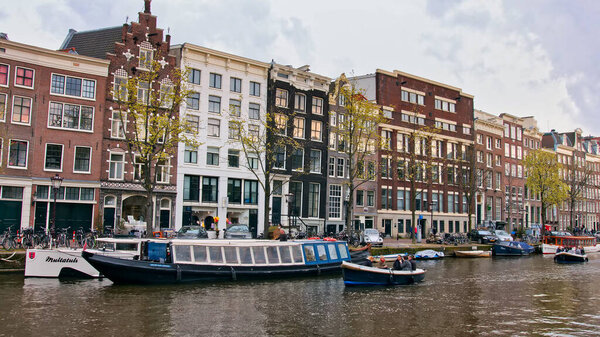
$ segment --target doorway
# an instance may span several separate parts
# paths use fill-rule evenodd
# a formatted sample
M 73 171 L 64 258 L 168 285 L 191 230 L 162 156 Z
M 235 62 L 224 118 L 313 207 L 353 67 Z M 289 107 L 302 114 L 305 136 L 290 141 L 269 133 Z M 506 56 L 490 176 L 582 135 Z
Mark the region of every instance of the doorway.
M 386 237 L 389 236 L 391 236 L 391 230 L 392 224 L 391 226 L 392 220 L 390 219 L 384 219 L 384 232 Z

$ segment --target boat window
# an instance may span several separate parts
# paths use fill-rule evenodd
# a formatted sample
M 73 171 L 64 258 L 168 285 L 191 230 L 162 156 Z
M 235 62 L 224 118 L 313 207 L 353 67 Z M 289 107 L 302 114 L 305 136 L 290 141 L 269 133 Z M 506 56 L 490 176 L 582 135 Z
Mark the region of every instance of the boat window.
M 194 256 L 195 262 L 199 263 L 203 263 L 207 262 L 207 248 L 204 246 L 194 246 L 193 249 Z
M 294 260 L 295 263 L 299 263 L 303 262 L 302 253 L 300 246 L 291 246 Z
M 233 263 L 237 264 L 238 262 L 237 251 L 236 247 L 223 247 L 225 254 L 225 261 L 228 263 Z
M 250 247 L 239 247 L 239 252 L 240 262 L 243 264 L 252 264 L 252 259 Z
M 116 250 L 127 251 L 137 251 L 138 247 L 138 244 L 136 243 L 116 243 Z
M 266 259 L 264 251 L 264 247 L 252 247 L 252 251 L 254 256 L 254 263 L 257 264 L 266 264 Z
M 327 260 L 327 256 L 325 248 L 325 246 L 321 244 L 319 244 L 318 246 L 317 244 L 317 249 L 319 260 L 323 261 Z
M 221 247 L 209 247 L 210 258 L 212 263 L 223 263 L 223 258 L 222 254 Z
M 304 248 L 304 252 L 306 257 L 306 261 L 316 261 L 316 259 L 314 251 L 314 247 L 311 245 L 305 245 Z
M 269 246 L 271 247 L 267 247 L 267 254 L 268 260 L 270 264 L 274 264 L 279 263 L 279 261 L 278 250 L 276 246 Z
M 97 249 L 105 251 L 114 251 L 115 249 L 115 244 L 111 242 L 105 242 L 97 241 Z
M 280 247 L 279 251 L 281 260 L 281 263 L 292 263 L 290 251 L 289 247 L 285 246 L 287 247 Z
M 338 249 L 340 254 L 340 258 L 343 259 L 347 259 L 348 257 L 347 250 L 345 244 L 342 243 L 338 243 Z
M 329 253 L 330 257 L 332 260 L 336 260 L 338 259 L 338 255 L 335 246 L 335 244 L 328 244 L 327 246 Z
M 191 246 L 187 245 L 178 245 L 176 246 L 175 247 L 175 260 L 178 262 L 191 262 Z

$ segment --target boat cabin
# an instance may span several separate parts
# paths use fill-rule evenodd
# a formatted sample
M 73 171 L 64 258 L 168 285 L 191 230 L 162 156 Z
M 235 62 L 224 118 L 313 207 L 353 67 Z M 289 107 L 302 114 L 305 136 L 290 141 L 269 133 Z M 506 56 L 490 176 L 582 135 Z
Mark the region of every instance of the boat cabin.
M 580 236 L 565 236 L 559 235 L 561 236 L 545 236 L 543 243 L 549 245 L 567 247 L 577 247 L 581 246 L 586 247 L 590 247 L 595 245 L 596 241 L 594 237 Z

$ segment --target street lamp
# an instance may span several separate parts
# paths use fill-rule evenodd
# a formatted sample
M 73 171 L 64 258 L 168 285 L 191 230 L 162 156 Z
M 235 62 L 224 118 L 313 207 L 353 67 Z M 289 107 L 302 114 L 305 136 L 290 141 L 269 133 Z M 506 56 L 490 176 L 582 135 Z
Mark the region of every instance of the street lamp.
M 287 193 L 289 194 L 285 194 L 286 200 L 286 201 L 288 204 L 288 225 L 290 234 L 291 234 L 291 230 L 292 224 L 291 219 L 293 215 L 293 211 L 294 209 L 293 204 L 295 200 L 295 195 L 292 193 Z
M 62 183 L 63 179 L 64 178 L 60 177 L 57 173 L 55 176 L 50 178 L 52 187 L 54 203 L 53 206 L 53 213 L 51 230 L 51 234 L 54 235 L 55 231 L 56 215 L 56 205 L 57 195 Z

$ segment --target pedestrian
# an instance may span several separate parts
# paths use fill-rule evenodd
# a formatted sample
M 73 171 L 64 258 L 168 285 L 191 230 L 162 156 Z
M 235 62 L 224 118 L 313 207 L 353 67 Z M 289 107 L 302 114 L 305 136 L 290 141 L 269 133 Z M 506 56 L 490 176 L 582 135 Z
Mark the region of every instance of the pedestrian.
M 408 256 L 408 261 L 410 264 L 411 270 L 414 271 L 418 268 L 417 267 L 416 261 L 415 261 L 413 256 L 411 255 Z

